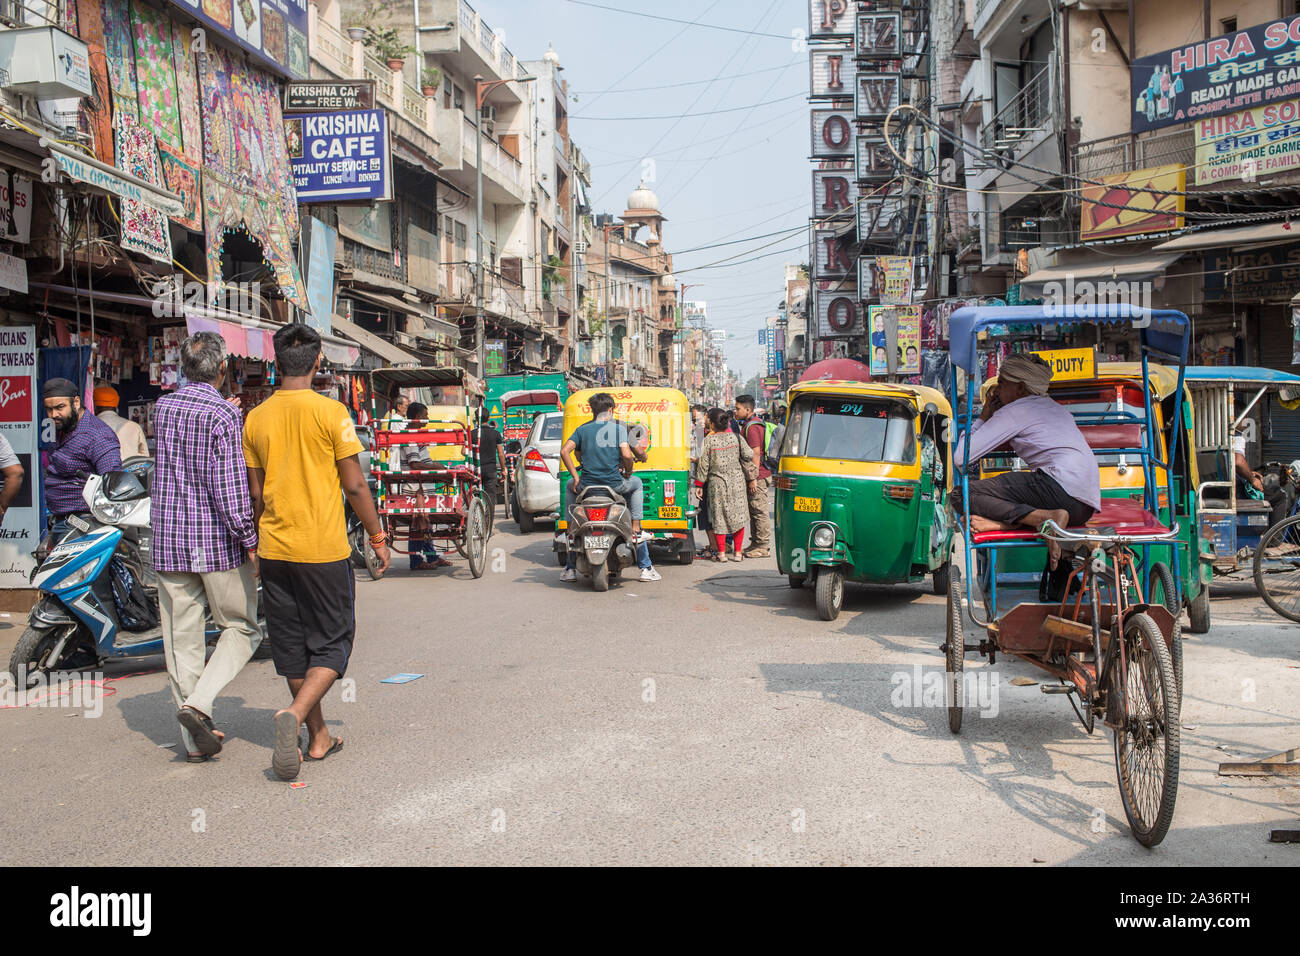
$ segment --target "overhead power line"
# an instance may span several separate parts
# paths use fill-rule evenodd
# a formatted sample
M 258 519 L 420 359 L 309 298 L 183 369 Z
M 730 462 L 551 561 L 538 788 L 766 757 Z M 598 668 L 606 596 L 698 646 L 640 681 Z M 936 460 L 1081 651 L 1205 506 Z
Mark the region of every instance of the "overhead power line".
M 631 10 L 589 2 L 589 0 L 566 0 L 570 3 L 623 14 L 661 21 L 684 24 L 701 28 L 737 33 L 766 38 L 773 38 L 789 41 L 793 38 L 788 35 L 767 33 L 735 27 L 702 23 L 676 18 L 646 13 L 638 10 Z
M 579 119 L 587 121 L 616 121 L 677 120 L 703 116 L 708 116 L 750 110 L 760 107 L 777 103 L 786 102 L 796 98 L 803 99 L 807 96 L 806 92 L 800 91 L 791 95 L 762 102 L 729 108 L 691 113 L 648 115 L 622 116 L 618 117 L 595 117 L 576 113 L 571 119 Z

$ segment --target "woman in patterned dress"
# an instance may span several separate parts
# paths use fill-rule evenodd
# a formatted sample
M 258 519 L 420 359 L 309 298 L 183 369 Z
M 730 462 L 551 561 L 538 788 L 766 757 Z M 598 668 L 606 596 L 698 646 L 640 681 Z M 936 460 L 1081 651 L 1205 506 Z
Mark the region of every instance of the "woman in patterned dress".
M 737 435 L 728 428 L 730 413 L 720 408 L 713 408 L 707 414 L 707 432 L 702 443 L 696 471 L 696 484 L 705 489 L 716 552 L 713 561 L 726 561 L 726 535 L 734 533 L 735 551 L 730 560 L 740 562 L 742 558 L 745 525 L 749 517 L 748 490 L 756 486 L 758 472 L 748 445 L 742 447 Z

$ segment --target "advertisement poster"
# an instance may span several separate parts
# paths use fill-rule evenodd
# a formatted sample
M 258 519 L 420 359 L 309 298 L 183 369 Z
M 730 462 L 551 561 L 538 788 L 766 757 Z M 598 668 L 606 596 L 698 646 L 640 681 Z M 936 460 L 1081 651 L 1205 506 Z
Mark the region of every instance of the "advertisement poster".
M 334 267 L 337 232 L 316 217 L 304 217 L 304 226 L 309 226 L 309 257 L 307 279 L 307 295 L 312 310 L 307 323 L 324 334 L 330 334 L 334 309 Z
M 1157 167 L 1115 174 L 1101 178 L 1102 185 L 1086 185 L 1081 190 L 1081 241 L 1085 242 L 1150 233 L 1161 233 L 1182 229 L 1184 224 L 1185 196 L 1178 194 L 1185 190 L 1185 167 L 1179 164 L 1170 164 Z
M 299 203 L 324 202 L 370 202 L 392 200 L 390 139 L 385 109 L 318 114 L 302 114 L 285 118 L 286 140 Z
M 1238 180 L 1253 181 L 1260 177 L 1300 167 L 1300 99 L 1284 102 L 1198 121 L 1195 125 L 1195 185 L 1202 185 Z
M 878 261 L 882 277 L 882 285 L 880 290 L 881 304 L 888 305 L 906 305 L 912 303 L 913 259 L 909 257 L 895 257 L 879 257 Z
M 1300 96 L 1300 16 L 1291 16 L 1134 60 L 1130 72 L 1133 109 L 1132 130 L 1134 134 L 1260 106 Z
M 868 308 L 868 319 L 870 327 L 871 360 L 870 365 L 872 375 L 896 374 L 901 375 L 919 375 L 921 370 L 920 352 L 921 334 L 921 307 L 917 305 L 873 305 Z M 889 352 L 892 344 L 894 352 L 895 369 L 889 369 Z
M 11 445 L 25 473 L 22 488 L 0 523 L 0 588 L 24 588 L 29 586 L 28 577 L 34 565 L 30 555 L 39 543 L 39 465 L 36 414 L 36 340 L 34 327 L 26 326 L 0 329 L 0 431 Z
M 485 352 L 485 375 L 503 374 L 506 369 L 506 340 L 488 340 L 484 342 Z
M 171 5 L 187 12 L 227 41 L 248 53 L 255 64 L 283 76 L 306 78 L 309 74 L 307 0 L 170 0 Z

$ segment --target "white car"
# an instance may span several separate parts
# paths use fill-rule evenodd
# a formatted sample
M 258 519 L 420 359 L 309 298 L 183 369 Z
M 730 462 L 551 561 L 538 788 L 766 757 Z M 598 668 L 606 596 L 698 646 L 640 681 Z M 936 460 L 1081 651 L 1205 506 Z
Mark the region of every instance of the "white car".
M 560 474 L 562 470 L 560 455 L 563 420 L 563 412 L 540 413 L 534 420 L 527 437 L 520 450 L 513 480 L 513 499 L 511 506 L 521 533 L 529 533 L 534 530 L 536 519 L 557 519 L 560 497 Z

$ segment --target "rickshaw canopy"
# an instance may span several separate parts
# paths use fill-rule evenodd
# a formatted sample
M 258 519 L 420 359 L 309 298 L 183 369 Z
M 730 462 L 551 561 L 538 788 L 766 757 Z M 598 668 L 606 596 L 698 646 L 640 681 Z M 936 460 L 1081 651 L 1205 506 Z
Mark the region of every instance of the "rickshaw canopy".
M 1300 375 L 1268 368 L 1243 366 L 1189 366 L 1186 370 L 1185 377 L 1190 382 L 1196 382 L 1250 385 L 1275 385 L 1281 387 L 1290 386 L 1300 388 Z
M 1185 364 L 1190 326 L 1187 316 L 1177 311 L 1147 309 L 1120 303 L 1111 305 L 1013 306 L 967 306 L 954 311 L 949 322 L 950 355 L 952 363 L 972 375 L 977 375 L 978 335 L 1000 326 L 1050 326 L 1074 324 L 1082 322 L 1111 325 L 1129 323 L 1139 330 L 1144 354 L 1171 360 L 1181 365 Z
M 546 389 L 544 390 L 515 390 L 504 393 L 500 398 L 503 409 L 519 406 L 542 405 L 553 405 L 558 409 L 564 405 L 559 391 L 554 389 Z
M 372 390 L 377 394 L 388 395 L 394 388 L 409 387 L 428 387 L 463 386 L 469 394 L 479 395 L 483 393 L 483 382 L 459 366 L 437 367 L 387 367 L 371 370 L 370 375 Z

